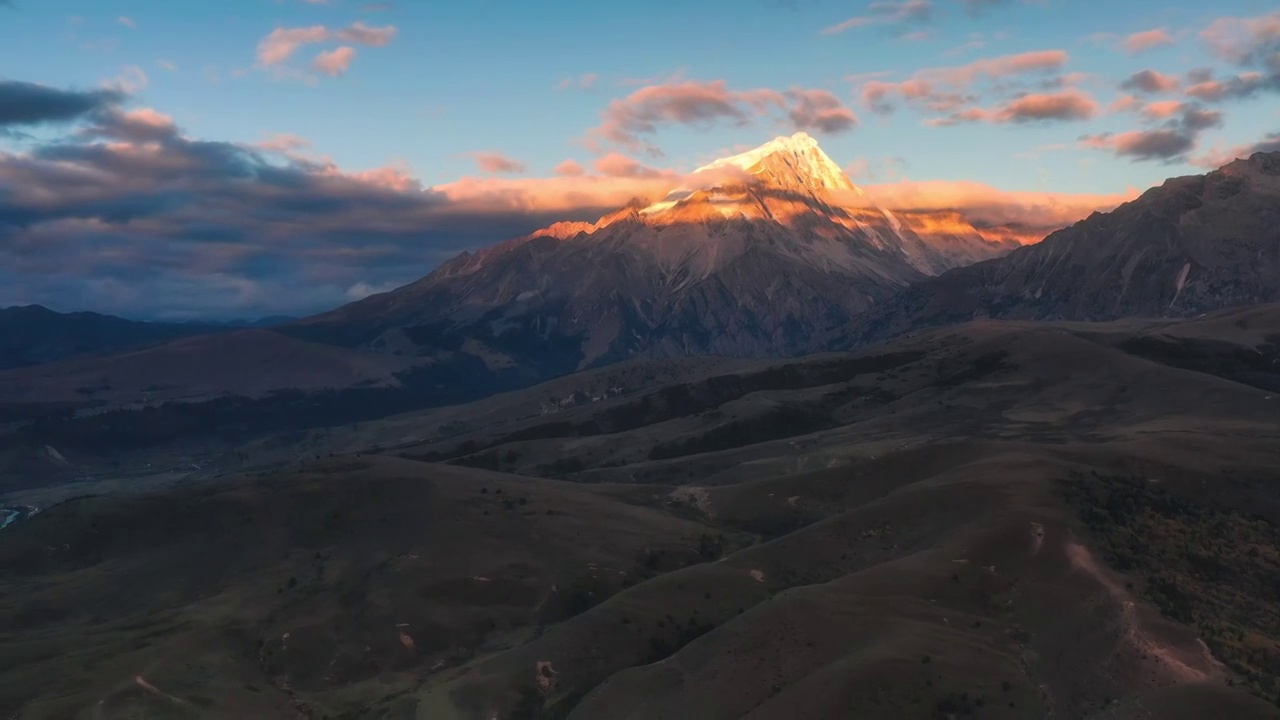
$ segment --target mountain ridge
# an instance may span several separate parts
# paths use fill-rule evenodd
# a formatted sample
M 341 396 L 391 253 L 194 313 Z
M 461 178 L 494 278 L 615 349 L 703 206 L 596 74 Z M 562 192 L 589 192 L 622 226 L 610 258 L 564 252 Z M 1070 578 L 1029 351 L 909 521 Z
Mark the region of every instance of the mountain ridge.
M 959 268 L 916 284 L 856 320 L 850 337 L 854 344 L 865 344 L 914 330 L 984 317 L 1036 320 L 1107 320 L 1125 317 L 1186 317 L 1230 307 L 1280 301 L 1280 153 L 1257 153 L 1206 174 L 1172 178 L 1108 213 L 1097 213 L 1032 245 L 1020 248 L 1003 257 Z

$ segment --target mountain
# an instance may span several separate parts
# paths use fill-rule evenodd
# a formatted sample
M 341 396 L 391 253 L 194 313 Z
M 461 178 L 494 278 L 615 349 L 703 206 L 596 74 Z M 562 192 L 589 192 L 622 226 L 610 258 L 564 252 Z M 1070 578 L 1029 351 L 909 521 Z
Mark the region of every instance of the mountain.
M 1097 213 L 1035 245 L 1023 247 L 1003 257 L 950 271 L 912 286 L 858 320 L 853 338 L 866 343 L 919 328 L 957 323 L 977 317 L 1037 319 L 1104 320 L 1126 317 L 1188 317 L 1219 309 L 1280 300 L 1280 153 L 1258 153 L 1205 175 L 1174 178 L 1109 213 Z
M 459 255 L 417 282 L 297 323 L 284 329 L 310 339 L 411 354 L 468 353 L 496 367 L 516 365 L 556 374 L 631 357 L 667 357 L 708 354 L 742 357 L 793 355 L 817 349 L 816 339 L 912 283 L 957 266 L 1001 255 L 1015 246 L 1009 241 L 988 241 L 957 213 L 895 213 L 873 206 L 809 135 L 801 132 L 698 168 L 685 183 L 656 204 L 638 201 L 593 223 L 562 223 L 488 249 Z
M 193 323 L 156 323 L 135 321 L 91 312 L 59 313 L 38 305 L 0 308 L 0 370 L 42 364 L 79 356 L 109 354 L 195 335 L 225 330 L 222 326 Z

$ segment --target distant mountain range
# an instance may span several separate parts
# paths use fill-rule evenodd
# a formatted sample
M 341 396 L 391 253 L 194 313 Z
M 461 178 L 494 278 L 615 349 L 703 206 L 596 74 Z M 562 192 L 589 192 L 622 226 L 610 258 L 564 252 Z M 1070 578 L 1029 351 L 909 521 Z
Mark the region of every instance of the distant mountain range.
M 1097 213 L 1033 246 L 986 238 L 956 212 L 900 212 L 874 207 L 808 135 L 798 134 L 707 165 L 659 203 L 636 202 L 593 223 L 561 223 L 478 252 L 461 254 L 415 283 L 304 320 L 267 319 L 270 329 L 244 329 L 247 323 L 203 324 L 142 323 L 90 313 L 58 314 L 41 307 L 0 309 L 0 403 L 37 403 L 40 397 L 103 407 L 242 394 L 262 399 L 277 390 L 338 391 L 308 413 L 334 418 L 358 406 L 365 415 L 467 400 L 626 359 L 713 355 L 746 358 L 792 356 L 871 343 L 913 330 L 981 318 L 1104 320 L 1128 317 L 1185 317 L 1229 307 L 1280 301 L 1280 153 L 1258 154 L 1206 175 L 1173 179 L 1109 213 Z M 224 341 L 173 342 L 210 332 L 235 335 Z M 205 380 L 175 368 L 217 367 Z M 116 355 L 109 363 L 85 356 Z M 13 369 L 61 361 L 46 368 Z
M 257 321 L 167 323 L 135 321 L 92 312 L 59 313 L 39 305 L 0 308 L 0 370 L 44 364 L 87 355 L 106 355 L 197 335 L 249 327 L 272 327 L 293 319 L 284 317 L 265 318 Z

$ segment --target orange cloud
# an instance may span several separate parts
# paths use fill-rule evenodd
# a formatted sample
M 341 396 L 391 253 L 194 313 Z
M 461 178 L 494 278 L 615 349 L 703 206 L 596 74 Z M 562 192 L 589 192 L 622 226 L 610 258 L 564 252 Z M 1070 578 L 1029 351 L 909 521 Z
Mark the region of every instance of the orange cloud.
M 1122 194 L 1079 194 L 1024 191 L 1004 191 L 975 181 L 907 181 L 861 186 L 867 200 L 891 210 L 914 211 L 947 210 L 960 212 L 978 227 L 1016 226 L 1035 232 L 1046 232 L 1070 225 L 1096 211 L 1106 211 L 1138 196 L 1140 191 L 1132 187 Z
M 1131 54 L 1137 54 L 1158 47 L 1173 44 L 1174 40 L 1164 28 L 1159 28 L 1135 33 L 1126 37 L 1121 44 L 1125 51 Z
M 1138 196 L 1137 188 L 1116 194 L 1080 194 L 1001 190 L 980 183 L 965 181 L 902 181 L 861 186 L 864 194 L 850 193 L 838 199 L 855 207 L 874 205 L 901 212 L 946 211 L 959 212 L 989 238 L 1006 238 L 1025 243 L 1038 241 L 1050 232 L 1073 223 L 1096 211 L 1106 211 Z M 466 178 L 430 189 L 449 199 L 443 211 L 472 212 L 505 212 L 582 213 L 590 211 L 606 214 L 636 199 L 652 203 L 677 187 L 707 182 L 708 178 L 698 178 L 664 170 L 647 173 L 606 175 L 602 174 L 526 179 L 496 178 Z M 613 171 L 626 166 L 621 159 L 607 162 L 619 164 Z
M 615 152 L 607 154 L 597 159 L 594 165 L 596 170 L 605 176 L 619 178 L 630 178 L 653 179 L 678 177 L 677 174 L 653 168 L 646 166 L 631 158 Z

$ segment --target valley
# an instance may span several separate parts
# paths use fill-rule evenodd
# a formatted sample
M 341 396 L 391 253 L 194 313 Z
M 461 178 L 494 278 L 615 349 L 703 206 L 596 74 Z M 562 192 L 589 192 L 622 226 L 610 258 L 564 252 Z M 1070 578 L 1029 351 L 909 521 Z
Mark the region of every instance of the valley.
M 812 715 L 1002 717 L 1199 717 L 1228 707 L 1233 717 L 1276 717 L 1276 633 L 1269 612 L 1280 505 L 1270 490 L 1280 478 L 1280 412 L 1268 383 L 1275 377 L 1231 362 L 1280 328 L 1280 309 L 1269 306 L 1176 323 L 1135 321 L 1101 324 L 980 322 L 924 333 L 864 351 L 785 360 L 637 362 L 595 370 L 465 405 L 392 416 L 317 440 L 285 463 L 267 440 L 243 450 L 268 462 L 250 475 L 186 481 L 171 488 L 69 499 L 5 530 L 2 540 L 4 665 L 0 704 L 24 708 L 22 717 L 217 717 L 229 714 L 421 718 L 784 717 Z M 1211 588 L 1239 542 L 1250 546 L 1251 579 L 1226 599 Z M 1214 349 L 1218 362 L 1131 350 L 1177 337 Z M 1207 534 L 1223 539 L 1183 562 L 1180 542 Z M 585 398 L 550 412 L 552 399 Z M 1124 514 L 1099 523 L 1098 511 Z

